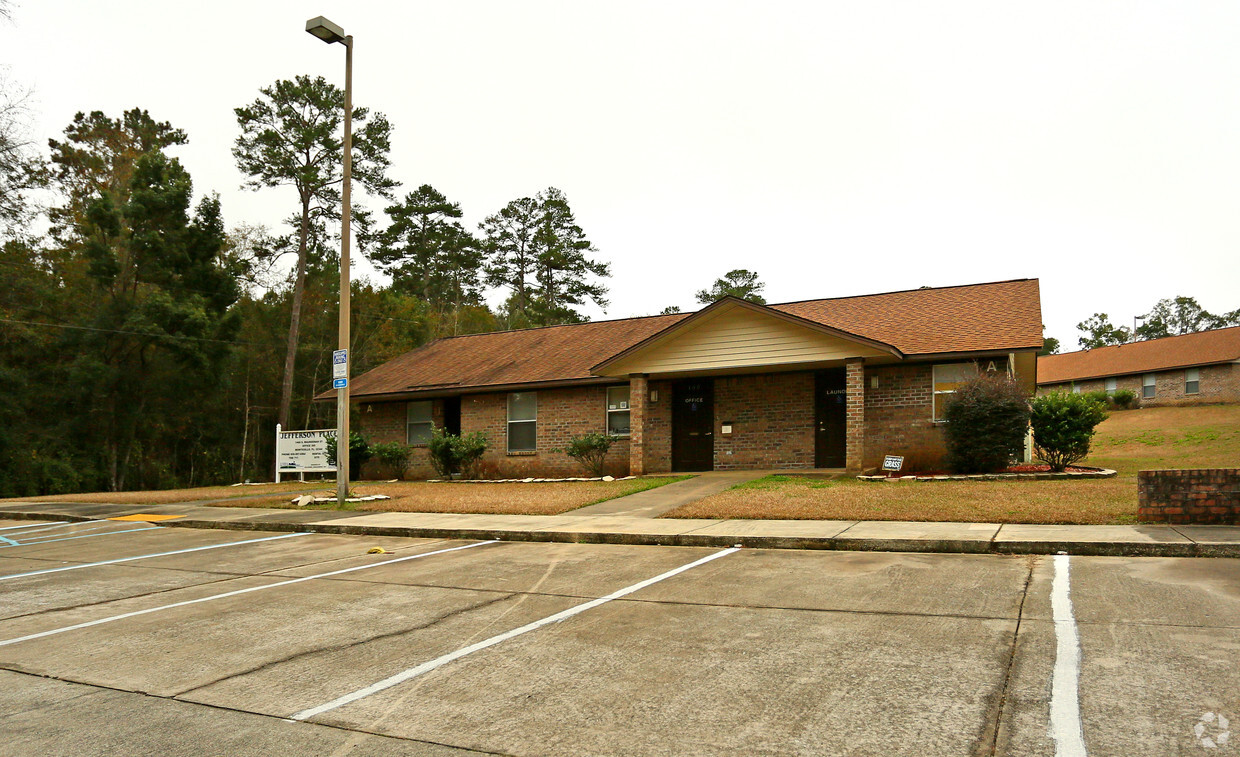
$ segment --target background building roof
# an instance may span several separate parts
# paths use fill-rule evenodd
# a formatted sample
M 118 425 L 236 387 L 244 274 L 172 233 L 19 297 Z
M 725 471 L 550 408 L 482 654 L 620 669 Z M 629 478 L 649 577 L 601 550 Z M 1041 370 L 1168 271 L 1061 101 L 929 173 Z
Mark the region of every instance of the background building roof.
M 1086 379 L 1148 372 L 1240 360 L 1240 327 L 1233 327 L 1068 353 L 1038 357 L 1038 385 L 1054 384 Z

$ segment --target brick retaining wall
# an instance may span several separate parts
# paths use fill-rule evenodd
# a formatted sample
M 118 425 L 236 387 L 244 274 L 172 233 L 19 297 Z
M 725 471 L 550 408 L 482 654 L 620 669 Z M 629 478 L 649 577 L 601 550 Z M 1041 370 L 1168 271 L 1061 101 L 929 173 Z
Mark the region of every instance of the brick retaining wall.
M 1240 469 L 1196 469 L 1192 470 L 1151 470 L 1138 472 L 1138 521 L 1153 523 L 1192 524 L 1227 524 L 1240 525 Z

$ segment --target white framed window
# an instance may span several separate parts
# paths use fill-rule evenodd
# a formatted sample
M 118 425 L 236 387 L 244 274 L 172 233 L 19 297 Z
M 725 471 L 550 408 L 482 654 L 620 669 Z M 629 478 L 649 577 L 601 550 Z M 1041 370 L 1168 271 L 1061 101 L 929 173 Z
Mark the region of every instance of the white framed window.
M 1072 393 L 1077 393 L 1077 394 L 1081 393 L 1082 389 L 1080 385 L 1075 382 L 1071 382 L 1071 389 Z
M 519 452 L 534 452 L 537 448 L 537 392 L 522 392 L 520 393 L 509 393 L 507 401 L 507 449 L 508 453 Z
M 1116 392 L 1117 388 L 1117 380 L 1115 377 L 1105 378 L 1105 390 L 1108 395 L 1112 395 Z
M 629 401 L 630 403 L 630 388 L 628 385 L 607 387 L 606 398 L 607 434 L 616 436 L 629 437 L 631 431 Z
M 1142 397 L 1148 399 L 1155 397 L 1156 389 L 1156 379 L 1155 374 L 1151 373 L 1143 374 L 1142 381 Z
M 1185 394 L 1195 394 L 1199 393 L 1199 368 L 1190 368 L 1185 370 Z
M 407 403 L 407 445 L 426 445 L 430 440 L 433 432 L 432 409 L 432 401 L 415 401 Z
M 950 396 L 955 393 L 959 386 L 977 375 L 977 365 L 971 362 L 965 363 L 946 364 L 933 366 L 933 421 L 940 422 L 945 421 L 945 408 Z

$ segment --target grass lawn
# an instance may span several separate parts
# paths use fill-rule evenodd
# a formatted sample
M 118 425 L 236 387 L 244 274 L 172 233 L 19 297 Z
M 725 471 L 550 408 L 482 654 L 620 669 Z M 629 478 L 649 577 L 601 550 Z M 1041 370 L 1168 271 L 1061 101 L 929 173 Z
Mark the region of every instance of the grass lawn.
M 194 501 L 254 496 L 266 493 L 309 491 L 323 488 L 323 484 L 316 482 L 284 482 L 257 486 L 215 486 L 184 489 L 119 492 L 96 492 L 4 499 L 0 502 L 36 501 L 41 502 L 73 502 L 111 504 L 115 503 L 140 505 L 151 504 L 172 504 Z
M 661 516 L 675 518 L 735 518 L 941 521 L 1027 523 L 1124 524 L 1136 522 L 1136 473 L 1142 469 L 1234 467 L 1240 464 L 1240 405 L 1222 405 L 1178 408 L 1153 408 L 1116 412 L 1098 428 L 1090 457 L 1083 464 L 1116 469 L 1116 478 L 1092 480 L 961 481 L 874 483 L 845 479 L 826 481 L 790 476 L 770 476 L 681 507 Z
M 346 504 L 346 509 L 362 511 L 543 515 L 553 515 L 672 483 L 690 476 L 641 478 L 619 481 L 520 483 L 492 483 L 360 482 L 354 485 L 353 492 L 358 495 L 386 494 L 392 499 Z M 250 499 L 237 502 L 218 502 L 220 506 L 267 507 L 302 509 L 337 509 L 335 502 L 299 508 L 290 502 L 291 495 Z M 323 496 L 334 496 L 334 489 L 328 490 L 320 487 L 317 493 Z

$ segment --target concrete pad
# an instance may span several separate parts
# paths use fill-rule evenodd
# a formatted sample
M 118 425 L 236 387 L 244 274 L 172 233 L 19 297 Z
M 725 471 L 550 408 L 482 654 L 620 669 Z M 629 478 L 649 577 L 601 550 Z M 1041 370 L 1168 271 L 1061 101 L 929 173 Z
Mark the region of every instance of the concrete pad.
M 316 522 L 314 525 L 347 526 L 360 526 L 376 528 L 410 528 L 476 530 L 482 531 L 495 530 L 531 530 L 573 520 L 562 516 L 536 516 L 436 513 L 376 513 Z
M 287 586 L 130 618 L 102 625 L 0 647 L 0 661 L 7 668 L 168 697 L 303 654 L 342 648 L 381 638 L 389 645 L 397 635 L 503 601 L 509 595 L 345 581 L 318 581 Z M 150 597 L 0 623 L 0 635 L 5 639 L 60 626 L 81 618 L 110 616 L 142 605 L 148 607 L 275 581 L 247 578 Z M 134 665 L 134 660 L 159 660 L 157 665 Z M 574 600 L 556 599 L 551 604 L 566 605 Z
M 507 753 L 553 755 L 608 754 L 742 754 L 955 755 L 972 753 L 987 731 L 988 712 L 999 701 L 1014 622 L 662 605 L 619 601 L 455 661 L 431 674 L 319 716 L 320 722 Z
M 358 757 L 438 757 L 466 753 L 453 748 L 299 723 L 294 724 L 259 715 L 218 709 L 126 692 L 110 691 L 84 685 L 0 672 L 0 695 L 9 690 L 23 698 L 17 708 L 4 708 L 4 751 L 16 755 L 73 755 L 77 757 L 115 757 L 119 755 L 164 755 L 171 757 L 194 755 L 321 755 L 345 753 Z
M 788 520 L 725 520 L 688 532 L 695 535 L 749 537 L 747 536 L 829 539 L 858 523 L 858 521 Z
M 0 556 L 24 557 L 53 560 L 64 560 L 80 562 L 89 562 L 107 557 L 95 557 L 101 554 L 111 556 L 119 550 L 123 555 L 129 549 L 159 551 L 159 544 L 164 543 L 162 535 L 168 530 L 162 527 L 154 528 L 142 523 L 118 523 L 107 521 L 91 521 L 26 536 L 26 531 L 10 537 L 19 540 L 41 538 L 41 540 L 0 548 Z
M 999 524 L 976 523 L 878 521 L 862 521 L 835 536 L 837 548 L 848 549 L 898 551 L 943 551 L 980 553 L 989 551 L 990 542 L 999 530 Z
M 692 519 L 670 519 L 636 518 L 616 515 L 609 516 L 580 517 L 566 523 L 551 525 L 537 530 L 541 532 L 576 533 L 597 533 L 674 535 L 688 533 L 707 526 L 717 524 L 720 520 Z
M 1071 554 L 1090 555 L 1155 554 L 1181 556 L 1194 556 L 1196 552 L 1193 542 L 1169 526 L 1143 525 L 1069 525 L 1003 524 L 994 540 L 994 548 L 998 551 L 1017 553 L 1055 553 L 1061 551 Z
M 957 555 L 863 552 L 744 550 L 640 591 L 635 597 L 659 602 L 903 614 L 917 614 L 1017 619 L 1032 559 L 1024 556 Z
M 1222 558 L 1211 559 L 1122 557 L 1073 557 L 1070 562 L 1071 593 L 1075 617 L 1079 623 L 1136 623 L 1178 626 L 1188 624 L 1201 628 L 1240 628 L 1240 559 Z M 1039 614 L 1037 607 L 1027 607 L 1025 617 L 1049 619 L 1049 614 Z
M 382 567 L 347 575 L 334 580 L 362 581 L 495 592 L 557 595 L 578 598 L 597 598 L 714 553 L 714 549 L 684 548 L 651 549 L 645 546 L 556 543 L 501 542 L 480 547 Z M 308 567 L 284 571 L 280 575 L 294 576 L 316 573 L 316 569 Z
M 156 595 L 176 589 L 218 582 L 228 576 L 207 572 L 179 571 L 163 571 L 123 565 L 110 565 L 85 568 L 73 572 L 70 580 L 59 574 L 48 574 L 5 581 L 0 587 L 4 600 L 0 605 L 0 619 L 13 618 L 148 595 Z M 0 627 L 3 638 L 10 638 L 6 627 Z
M 1210 525 L 1194 526 L 1182 526 L 1174 526 L 1174 529 L 1186 537 L 1199 544 L 1220 544 L 1231 545 L 1240 544 L 1240 526 L 1214 526 Z

